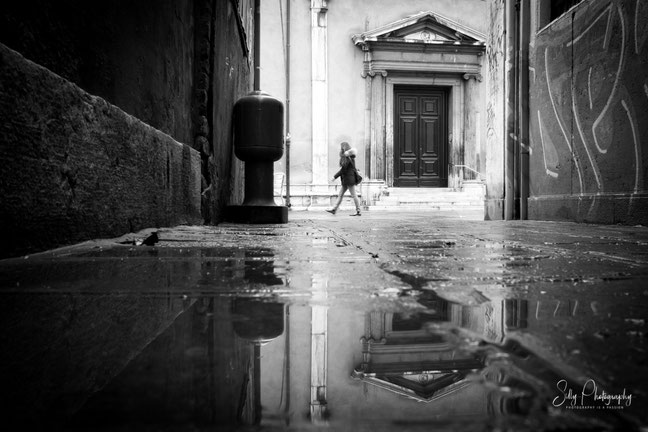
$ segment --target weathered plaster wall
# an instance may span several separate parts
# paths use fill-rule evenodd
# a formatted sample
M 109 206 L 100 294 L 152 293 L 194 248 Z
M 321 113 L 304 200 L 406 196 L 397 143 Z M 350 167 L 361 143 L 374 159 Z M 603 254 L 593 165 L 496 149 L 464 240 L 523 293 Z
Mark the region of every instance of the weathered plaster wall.
M 286 132 L 291 134 L 291 183 L 310 183 L 312 173 L 311 118 L 311 77 L 310 2 L 290 0 L 290 17 L 288 17 L 288 9 L 286 0 L 279 2 L 261 2 L 261 81 L 261 89 L 282 101 L 291 111 L 286 110 Z M 290 83 L 291 91 L 290 100 L 286 102 L 286 77 L 287 45 L 290 41 Z M 284 153 L 284 157 L 275 163 L 275 172 L 285 172 L 285 162 L 286 158 Z M 290 36 L 286 26 L 290 18 Z
M 533 219 L 565 219 L 589 222 L 612 223 L 648 223 L 648 195 L 646 188 L 648 177 L 648 46 L 648 5 L 643 2 L 605 1 L 584 2 L 543 29 L 536 35 L 530 61 L 532 66 L 530 101 L 531 144 L 529 217 Z
M 432 3 L 428 0 L 413 0 L 406 2 L 395 2 L 387 0 L 356 0 L 345 2 L 330 2 L 327 14 L 328 34 L 328 170 L 331 175 L 339 169 L 338 165 L 339 142 L 348 141 L 360 151 L 356 166 L 365 171 L 364 129 L 365 115 L 365 81 L 361 74 L 363 70 L 363 53 L 351 40 L 352 35 L 376 28 L 422 11 L 432 10 L 483 33 L 487 33 L 487 22 L 482 13 L 475 13 L 475 8 L 486 10 L 485 2 L 443 0 Z M 312 170 L 311 113 L 311 24 L 310 2 L 291 0 L 290 63 L 290 131 L 292 139 L 291 164 L 291 183 L 310 183 Z M 285 102 L 285 69 L 283 44 L 286 36 L 281 26 L 286 24 L 286 1 L 278 2 L 262 2 L 262 79 L 262 88 Z M 374 133 L 386 133 L 377 129 Z
M 57 2 L 45 0 L 26 0 L 18 2 L 4 2 L 0 8 L 0 42 L 79 86 L 89 93 L 99 96 L 146 123 L 172 136 L 179 142 L 191 143 L 193 134 L 191 117 L 194 33 L 193 14 L 193 0 L 158 0 L 91 2 L 80 0 Z
M 196 151 L 131 116 L 100 98 L 90 95 L 68 81 L 0 44 L 0 116 L 2 123 L 0 130 L 0 239 L 0 256 L 14 255 L 93 238 L 115 236 L 147 227 L 200 222 L 200 159 Z

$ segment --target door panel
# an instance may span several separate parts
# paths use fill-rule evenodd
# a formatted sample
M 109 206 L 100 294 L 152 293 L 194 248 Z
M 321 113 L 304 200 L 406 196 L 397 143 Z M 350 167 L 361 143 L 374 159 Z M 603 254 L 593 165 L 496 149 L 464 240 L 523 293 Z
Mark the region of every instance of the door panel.
M 396 86 L 395 91 L 395 123 L 397 127 L 394 154 L 394 186 L 407 187 L 447 187 L 447 159 L 448 147 L 447 132 L 448 128 L 447 103 L 447 93 L 443 88 L 435 87 L 414 87 Z
M 438 145 L 441 139 L 439 131 L 439 119 L 430 119 L 422 118 L 421 121 L 422 126 L 421 147 L 423 157 L 438 157 L 439 153 Z

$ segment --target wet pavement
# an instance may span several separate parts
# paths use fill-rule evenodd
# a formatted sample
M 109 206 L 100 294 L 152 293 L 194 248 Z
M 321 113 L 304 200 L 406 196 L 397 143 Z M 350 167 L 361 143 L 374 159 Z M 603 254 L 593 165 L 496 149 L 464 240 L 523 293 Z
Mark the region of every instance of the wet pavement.
M 531 221 L 478 221 L 449 214 L 368 212 L 360 218 L 313 212 L 291 212 L 289 224 L 259 226 L 224 224 L 214 227 L 183 227 L 145 231 L 117 239 L 93 241 L 54 251 L 0 261 L 0 369 L 2 421 L 14 430 L 307 430 L 324 428 L 341 431 L 648 430 L 648 354 L 648 228 Z

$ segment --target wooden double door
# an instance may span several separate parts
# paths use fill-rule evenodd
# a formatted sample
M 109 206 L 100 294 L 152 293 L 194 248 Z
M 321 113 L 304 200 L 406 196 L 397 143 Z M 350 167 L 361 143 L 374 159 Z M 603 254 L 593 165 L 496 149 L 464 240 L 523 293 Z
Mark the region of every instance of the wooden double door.
M 394 91 L 394 134 L 394 187 L 447 187 L 448 183 L 448 91 L 442 87 L 429 87 L 395 86 Z

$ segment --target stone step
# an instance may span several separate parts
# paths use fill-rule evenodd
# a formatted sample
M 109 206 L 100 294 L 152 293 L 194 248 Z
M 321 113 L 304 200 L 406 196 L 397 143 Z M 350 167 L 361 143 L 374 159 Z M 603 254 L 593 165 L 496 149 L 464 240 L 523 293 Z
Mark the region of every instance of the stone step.
M 482 199 L 482 195 L 472 195 L 466 194 L 464 195 L 449 195 L 427 196 L 384 196 L 380 197 L 380 201 L 398 201 L 402 202 L 411 201 L 459 201 L 474 200 L 478 200 Z
M 382 197 L 377 201 L 386 205 L 395 205 L 411 203 L 416 204 L 423 204 L 430 203 L 428 204 L 443 203 L 472 203 L 483 202 L 483 198 L 474 196 L 462 196 L 458 197 L 452 196 L 446 196 L 442 197 Z
M 403 206 L 388 206 L 375 205 L 367 207 L 367 211 L 431 211 L 429 212 L 438 211 L 442 212 L 445 211 L 450 212 L 455 211 L 477 213 L 483 213 L 484 209 L 483 205 L 475 205 L 462 207 L 452 206 L 415 206 L 411 205 Z
M 474 206 L 483 205 L 483 201 L 461 202 L 416 202 L 394 203 L 385 203 L 380 201 L 376 201 L 374 205 L 378 205 L 387 207 L 400 206 L 439 206 L 450 207 L 455 206 L 459 207 Z
M 483 218 L 484 206 L 484 192 L 482 187 L 469 187 L 462 190 L 458 190 L 451 188 L 388 188 L 386 193 L 377 200 L 374 205 L 368 207 L 368 211 L 384 211 L 388 212 L 405 211 L 449 213 L 456 212 L 461 215 L 478 218 Z

